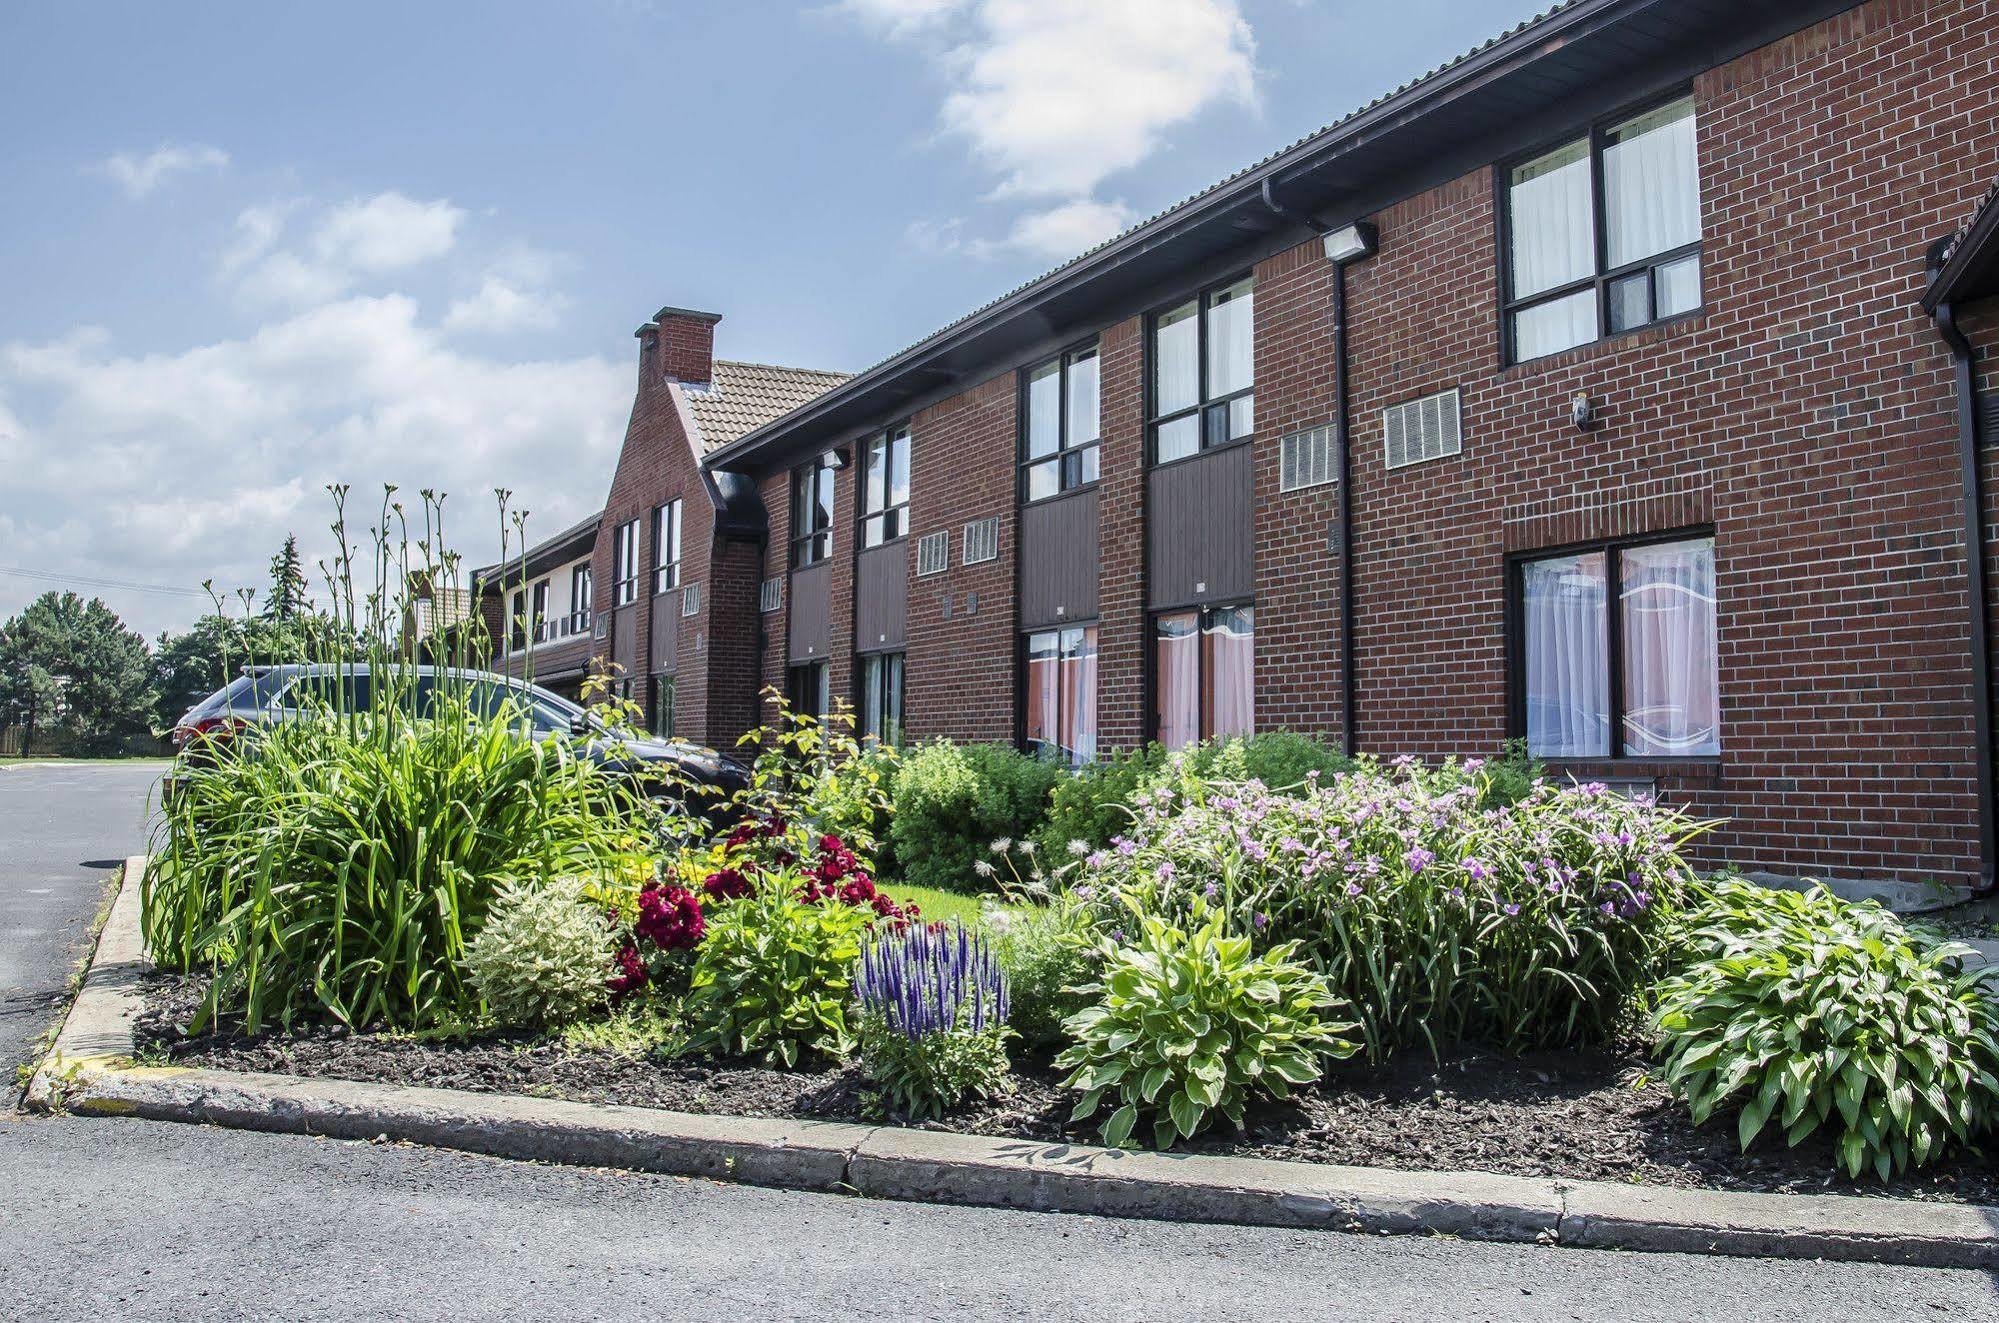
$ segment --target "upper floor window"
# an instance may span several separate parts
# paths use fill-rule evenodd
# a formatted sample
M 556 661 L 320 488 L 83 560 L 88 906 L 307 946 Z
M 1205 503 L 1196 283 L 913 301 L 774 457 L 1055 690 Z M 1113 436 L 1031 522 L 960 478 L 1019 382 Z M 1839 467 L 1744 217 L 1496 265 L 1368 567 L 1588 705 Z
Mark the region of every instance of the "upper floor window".
M 791 546 L 790 563 L 793 568 L 805 567 L 825 559 L 831 555 L 835 471 L 833 457 L 828 453 L 793 471 L 791 497 Z
M 550 587 L 550 583 L 546 578 L 534 584 L 531 590 L 529 613 L 529 626 L 533 638 L 538 642 L 547 638 L 547 621 Z
M 1512 588 L 1517 634 L 1511 674 L 1516 727 L 1535 756 L 1555 758 L 1715 756 L 1720 750 L 1715 546 L 1711 535 L 1671 540 L 1605 544 L 1515 562 Z
M 590 629 L 594 610 L 593 591 L 593 569 L 589 562 L 573 566 L 571 574 L 571 609 L 569 619 L 571 633 L 583 633 Z
M 1151 339 L 1152 390 L 1152 462 L 1165 463 L 1249 437 L 1254 427 L 1254 280 L 1248 277 L 1202 294 L 1154 318 Z
M 680 581 L 682 502 L 680 498 L 674 498 L 653 510 L 651 531 L 654 552 L 653 589 L 654 594 L 666 592 L 678 586 Z
M 614 537 L 614 578 L 615 602 L 619 605 L 630 604 L 636 600 L 638 592 L 639 564 L 639 521 L 635 519 L 617 527 Z
M 1024 385 L 1021 500 L 1030 502 L 1097 481 L 1099 473 L 1100 406 L 1098 349 L 1093 343 L 1027 369 Z
M 875 547 L 901 536 L 907 531 L 907 508 L 910 492 L 910 429 L 903 424 L 876 436 L 866 443 L 861 474 L 862 546 Z
M 1512 362 L 1527 361 L 1698 310 L 1702 303 L 1700 259 L 1701 219 L 1694 105 L 1688 96 L 1639 114 L 1594 127 L 1589 133 L 1509 170 L 1506 185 L 1506 325 Z
M 527 597 L 525 589 L 515 589 L 509 594 L 507 617 L 507 647 L 510 652 L 518 652 L 526 647 L 528 636 Z

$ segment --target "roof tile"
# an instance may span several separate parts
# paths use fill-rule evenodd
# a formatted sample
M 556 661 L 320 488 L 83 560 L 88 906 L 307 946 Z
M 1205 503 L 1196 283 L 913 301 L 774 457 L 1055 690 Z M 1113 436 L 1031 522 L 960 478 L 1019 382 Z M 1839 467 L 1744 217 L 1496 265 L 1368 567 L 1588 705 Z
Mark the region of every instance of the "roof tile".
M 849 374 L 718 360 L 713 363 L 714 380 L 705 386 L 682 383 L 677 388 L 684 394 L 699 430 L 704 454 L 714 450 L 799 407 L 848 379 Z

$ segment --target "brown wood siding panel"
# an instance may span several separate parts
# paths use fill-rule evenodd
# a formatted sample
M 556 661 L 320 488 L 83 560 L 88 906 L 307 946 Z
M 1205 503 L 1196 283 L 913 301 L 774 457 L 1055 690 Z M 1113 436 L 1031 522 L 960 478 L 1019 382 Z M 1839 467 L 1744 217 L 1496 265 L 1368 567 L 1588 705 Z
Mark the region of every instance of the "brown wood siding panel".
M 683 602 L 681 590 L 654 595 L 651 608 L 649 651 L 650 663 L 653 673 L 674 673 L 677 668 L 677 637 Z
M 632 679 L 636 673 L 637 655 L 636 636 L 637 604 L 629 604 L 615 609 L 611 627 L 611 647 L 610 654 L 613 664 L 623 669 L 616 676 L 620 679 Z
M 585 670 L 590 655 L 591 639 L 585 634 L 550 643 L 538 644 L 530 651 L 495 659 L 491 669 L 502 675 L 539 681 L 545 677 L 556 678 L 580 674 Z
M 792 664 L 827 659 L 830 649 L 830 562 L 822 561 L 815 565 L 792 571 L 788 588 L 790 596 L 787 633 L 788 645 L 787 656 Z
M 1149 474 L 1148 540 L 1150 581 L 1149 602 L 1155 608 L 1199 602 L 1222 602 L 1247 598 L 1254 589 L 1253 548 L 1252 447 L 1245 443 L 1161 468 Z
M 1096 489 L 1028 506 L 1021 511 L 1020 556 L 1020 624 L 1025 629 L 1067 621 L 1095 619 L 1099 612 L 1099 503 Z
M 903 650 L 906 638 L 908 566 L 907 541 L 897 542 L 861 552 L 857 560 L 856 583 L 854 649 L 858 653 Z

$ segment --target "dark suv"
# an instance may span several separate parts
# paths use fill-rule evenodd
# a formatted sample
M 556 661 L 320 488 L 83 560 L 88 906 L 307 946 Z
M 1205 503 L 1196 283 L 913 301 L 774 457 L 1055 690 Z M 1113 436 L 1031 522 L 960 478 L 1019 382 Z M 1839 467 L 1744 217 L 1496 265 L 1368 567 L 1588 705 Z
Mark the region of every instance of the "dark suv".
M 613 772 L 642 781 L 649 796 L 679 805 L 685 791 L 681 782 L 693 784 L 703 812 L 711 816 L 750 781 L 746 766 L 712 749 L 686 742 L 613 732 L 585 708 L 537 686 L 493 673 L 411 667 L 413 694 L 419 716 L 431 708 L 440 678 L 464 687 L 473 710 L 490 717 L 512 710 L 535 739 L 570 738 L 580 755 Z M 367 665 L 296 665 L 253 667 L 186 713 L 171 734 L 181 762 L 167 778 L 162 792 L 170 798 L 181 767 L 212 760 L 217 750 L 271 722 L 297 717 L 312 706 L 364 712 L 370 706 L 373 677 Z M 660 771 L 678 772 L 678 777 L 649 776 Z

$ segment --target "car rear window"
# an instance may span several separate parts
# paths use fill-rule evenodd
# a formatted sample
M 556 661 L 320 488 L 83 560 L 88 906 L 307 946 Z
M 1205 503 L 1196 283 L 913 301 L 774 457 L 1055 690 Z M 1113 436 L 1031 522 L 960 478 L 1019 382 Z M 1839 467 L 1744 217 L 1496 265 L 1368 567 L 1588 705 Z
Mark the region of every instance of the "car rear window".
M 332 674 L 324 673 L 304 676 L 284 691 L 280 706 L 296 709 L 308 706 L 325 707 L 344 712 L 364 712 L 369 710 L 371 700 L 370 677 L 365 673 Z
M 261 708 L 267 704 L 281 681 L 281 675 L 267 671 L 251 675 L 241 675 L 190 709 L 188 719 L 214 715 L 226 709 L 242 710 Z

